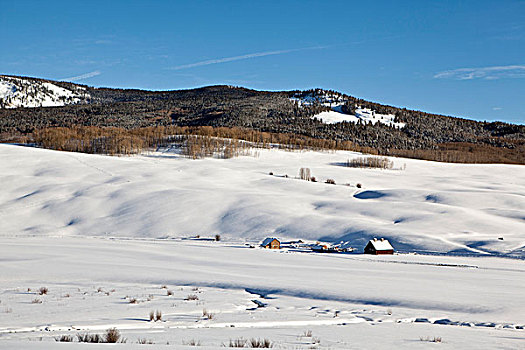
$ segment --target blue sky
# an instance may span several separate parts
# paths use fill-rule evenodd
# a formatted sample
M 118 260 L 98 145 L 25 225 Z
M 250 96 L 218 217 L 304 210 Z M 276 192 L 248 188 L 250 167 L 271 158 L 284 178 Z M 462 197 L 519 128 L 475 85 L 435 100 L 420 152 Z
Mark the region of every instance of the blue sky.
M 354 96 L 382 103 L 443 114 L 482 120 L 499 120 L 525 124 L 525 1 L 289 1 L 26 1 L 0 0 L 0 74 L 24 75 L 59 80 L 63 79 L 94 86 L 125 87 L 148 89 L 182 89 L 214 84 L 227 84 L 267 90 L 304 89 L 318 87 L 341 91 Z

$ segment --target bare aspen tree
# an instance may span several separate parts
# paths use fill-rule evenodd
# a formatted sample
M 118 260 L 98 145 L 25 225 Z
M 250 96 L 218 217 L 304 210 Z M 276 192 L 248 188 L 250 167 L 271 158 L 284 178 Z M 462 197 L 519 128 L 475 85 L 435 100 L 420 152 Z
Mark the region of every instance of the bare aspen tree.
M 300 179 L 303 180 L 310 181 L 311 177 L 311 172 L 309 168 L 300 168 L 299 175 Z

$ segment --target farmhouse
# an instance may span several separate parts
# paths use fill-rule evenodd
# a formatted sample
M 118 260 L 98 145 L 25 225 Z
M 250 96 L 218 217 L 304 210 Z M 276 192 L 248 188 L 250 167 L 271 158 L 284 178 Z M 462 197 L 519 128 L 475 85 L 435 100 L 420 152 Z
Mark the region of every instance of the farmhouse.
M 280 249 L 280 242 L 277 238 L 269 237 L 270 238 L 266 238 L 261 244 L 262 247 L 272 249 Z
M 375 239 L 369 241 L 367 245 L 365 246 L 364 251 L 365 254 L 372 254 L 377 255 L 392 254 L 394 253 L 394 249 L 390 243 L 386 239 L 382 238 L 378 240 L 377 238 L 373 238 Z

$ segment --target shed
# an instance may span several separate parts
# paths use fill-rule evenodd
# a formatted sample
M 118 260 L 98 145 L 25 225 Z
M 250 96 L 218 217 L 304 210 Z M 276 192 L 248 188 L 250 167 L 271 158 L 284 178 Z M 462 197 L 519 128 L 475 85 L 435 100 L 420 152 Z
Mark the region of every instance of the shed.
M 367 254 L 379 255 L 392 254 L 394 253 L 394 249 L 390 243 L 389 242 L 389 241 L 383 238 L 379 239 L 375 238 L 371 240 L 370 240 L 364 249 L 364 253 Z
M 261 244 L 262 247 L 272 249 L 280 249 L 280 242 L 277 238 L 269 237 L 270 238 L 266 238 Z
M 326 244 L 322 244 L 318 242 L 316 244 L 311 246 L 312 251 L 317 252 L 327 252 L 329 248 L 330 247 Z

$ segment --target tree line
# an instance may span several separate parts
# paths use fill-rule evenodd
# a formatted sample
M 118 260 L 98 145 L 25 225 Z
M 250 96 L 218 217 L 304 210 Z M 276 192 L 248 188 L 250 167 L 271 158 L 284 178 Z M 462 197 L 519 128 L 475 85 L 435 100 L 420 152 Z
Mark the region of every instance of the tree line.
M 57 150 L 98 154 L 117 155 L 135 154 L 173 144 L 180 145 L 182 155 L 195 159 L 212 156 L 227 158 L 248 154 L 251 148 L 278 148 L 288 150 L 312 150 L 329 151 L 342 150 L 353 151 L 376 155 L 404 157 L 445 162 L 464 163 L 502 163 L 525 164 L 525 143 L 516 143 L 514 150 L 484 144 L 454 143 L 441 143 L 434 149 L 381 149 L 360 146 L 352 142 L 317 138 L 298 134 L 263 132 L 245 128 L 233 127 L 189 126 L 166 126 L 146 127 L 130 129 L 111 127 L 85 126 L 42 128 L 19 141 L 26 143 L 33 143 L 40 147 Z

